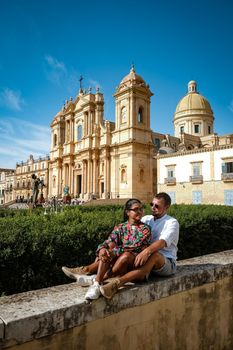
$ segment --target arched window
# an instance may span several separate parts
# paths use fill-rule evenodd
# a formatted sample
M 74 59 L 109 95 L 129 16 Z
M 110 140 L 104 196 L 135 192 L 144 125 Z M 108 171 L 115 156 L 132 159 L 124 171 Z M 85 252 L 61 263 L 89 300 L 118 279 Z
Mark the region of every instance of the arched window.
M 143 109 L 141 106 L 138 111 L 138 123 L 143 123 Z
M 79 142 L 82 138 L 82 125 L 78 125 L 77 132 L 77 139 Z
M 121 171 L 121 182 L 126 182 L 127 178 L 126 177 L 126 171 L 127 170 L 123 169 Z
M 54 134 L 53 140 L 53 144 L 55 148 L 57 145 L 57 134 Z

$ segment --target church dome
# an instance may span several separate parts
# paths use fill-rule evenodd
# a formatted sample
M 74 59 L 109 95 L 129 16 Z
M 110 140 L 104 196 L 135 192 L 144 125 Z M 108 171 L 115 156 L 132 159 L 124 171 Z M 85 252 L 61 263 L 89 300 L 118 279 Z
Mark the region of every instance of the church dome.
M 179 138 L 180 133 L 184 132 L 190 134 L 194 134 L 197 136 L 204 136 L 209 134 L 213 132 L 213 112 L 209 103 L 205 97 L 198 93 L 197 88 L 197 83 L 193 80 L 188 83 L 188 91 L 186 95 L 181 99 L 177 105 L 174 116 L 175 136 Z
M 197 85 L 195 81 L 190 81 L 188 84 L 188 92 L 179 102 L 176 108 L 175 114 L 181 112 L 188 111 L 186 112 L 192 113 L 192 110 L 201 110 L 209 114 L 213 114 L 211 107 L 208 101 L 201 95 L 197 92 Z

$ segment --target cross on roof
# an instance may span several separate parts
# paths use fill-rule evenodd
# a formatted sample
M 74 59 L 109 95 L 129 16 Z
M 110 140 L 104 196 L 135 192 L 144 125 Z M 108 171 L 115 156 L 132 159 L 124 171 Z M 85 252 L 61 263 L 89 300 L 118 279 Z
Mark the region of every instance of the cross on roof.
M 80 90 L 82 90 L 82 84 L 83 76 L 81 75 L 79 80 L 80 84 Z

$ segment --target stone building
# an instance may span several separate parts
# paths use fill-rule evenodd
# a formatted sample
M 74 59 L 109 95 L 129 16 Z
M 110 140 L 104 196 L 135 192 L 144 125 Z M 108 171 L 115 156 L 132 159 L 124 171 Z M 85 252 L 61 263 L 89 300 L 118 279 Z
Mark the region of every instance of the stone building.
M 148 202 L 156 189 L 156 161 L 153 157 L 164 140 L 176 148 L 179 142 L 178 138 L 171 137 L 153 132 L 150 127 L 150 99 L 152 95 L 149 86 L 135 71 L 133 66 L 128 75 L 124 77 L 117 88 L 115 94 L 115 123 L 104 119 L 104 97 L 97 88 L 96 93 L 92 93 L 91 89 L 87 92 L 81 88 L 74 101 L 71 99 L 54 118 L 51 125 L 51 146 L 49 168 L 49 196 L 62 197 L 64 188 L 68 185 L 71 196 L 82 198 L 86 200 L 92 198 L 124 198 L 137 197 Z
M 15 170 L 13 169 L 6 169 L 0 168 L 0 205 L 2 205 L 13 200 L 13 192 L 14 180 L 14 176 Z
M 21 162 L 16 164 L 15 178 L 14 195 L 14 199 L 18 201 L 24 202 L 30 200 L 32 195 L 32 174 L 35 174 L 42 181 L 44 185 L 42 191 L 43 189 L 43 194 L 46 199 L 48 196 L 48 170 L 49 156 L 43 157 L 37 159 L 33 159 L 35 158 L 31 154 L 26 162 Z
M 214 119 L 213 112 L 208 101 L 197 92 L 197 84 L 192 80 L 188 85 L 188 92 L 180 101 L 177 106 L 174 116 L 174 124 L 175 136 L 179 138 L 180 142 L 177 150 L 171 149 L 166 153 L 160 153 L 156 156 L 158 171 L 158 191 L 164 191 L 169 193 L 172 198 L 173 203 L 216 204 L 220 204 L 233 205 L 233 134 L 220 136 L 213 132 L 213 126 Z

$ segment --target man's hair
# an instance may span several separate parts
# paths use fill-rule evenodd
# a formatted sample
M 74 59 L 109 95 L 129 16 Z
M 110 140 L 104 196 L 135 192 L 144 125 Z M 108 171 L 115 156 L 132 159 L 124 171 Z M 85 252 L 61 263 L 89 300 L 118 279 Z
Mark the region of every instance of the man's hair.
M 171 198 L 168 194 L 164 192 L 161 192 L 157 194 L 153 197 L 159 199 L 163 199 L 166 206 L 170 206 L 171 204 Z

